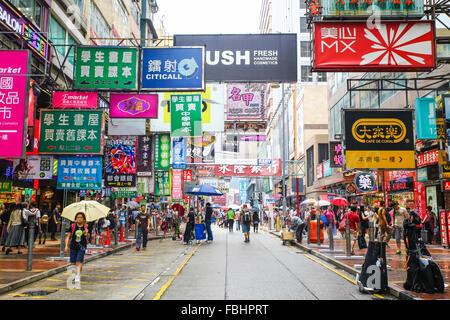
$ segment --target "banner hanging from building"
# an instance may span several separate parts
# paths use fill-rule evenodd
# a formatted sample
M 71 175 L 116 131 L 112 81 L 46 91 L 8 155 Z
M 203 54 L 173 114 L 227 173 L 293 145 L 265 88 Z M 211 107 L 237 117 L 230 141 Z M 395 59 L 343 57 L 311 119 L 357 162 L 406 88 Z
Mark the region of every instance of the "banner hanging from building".
M 205 47 L 181 47 L 162 48 L 155 47 L 151 48 L 144 48 L 142 51 L 142 90 L 176 90 L 199 91 L 203 91 L 205 84 L 204 71 Z
M 202 115 L 202 109 L 201 94 L 188 94 L 184 95 L 171 95 L 170 103 L 171 113 L 171 137 L 191 137 L 202 136 L 202 123 L 201 119 Z
M 31 58 L 26 50 L 18 50 L 14 51 L 0 50 L 0 141 L 1 145 L 0 152 L 0 158 L 22 158 L 25 154 L 25 138 L 26 132 L 25 119 L 27 114 L 28 92 L 28 79 L 27 75 Z
M 158 94 L 117 94 L 111 93 L 110 98 L 110 118 L 157 118 L 158 114 Z
M 105 186 L 110 187 L 136 187 L 136 138 L 124 138 L 122 139 L 113 139 L 105 142 Z
M 103 111 L 99 110 L 52 110 L 46 109 L 41 111 L 41 123 L 39 149 L 40 154 L 103 154 L 103 143 L 102 145 L 104 124 L 103 119 Z
M 280 81 L 289 82 L 297 82 L 297 34 L 226 34 L 218 35 L 203 34 L 201 35 L 174 35 L 174 42 L 175 46 L 192 46 L 197 45 L 206 46 L 206 80 L 210 82 L 276 82 Z
M 74 74 L 74 88 L 105 89 L 120 89 L 137 90 L 137 62 L 138 48 L 117 47 L 81 46 L 76 47 Z
M 402 18 L 409 17 L 415 17 L 419 19 L 423 16 L 424 11 L 423 4 L 423 0 L 395 1 L 389 2 L 386 0 L 378 0 L 372 3 L 372 1 L 355 2 L 342 0 L 338 1 L 334 0 L 322 0 L 321 3 L 322 7 L 321 14 L 324 17 L 342 17 L 358 19 L 377 14 L 380 16 L 387 17 L 385 16 Z
M 17 179 L 52 179 L 53 175 L 53 156 L 39 156 L 31 155 L 23 159 L 18 159 L 14 160 L 14 172 Z
M 57 189 L 102 189 L 102 157 L 60 157 L 58 164 Z
M 417 136 L 417 140 L 426 139 L 437 139 L 436 117 L 435 102 L 435 98 L 417 98 L 415 101 L 416 128 Z
M 272 165 L 268 166 L 250 165 L 201 165 L 202 170 L 209 172 L 208 176 L 216 176 L 214 177 L 223 176 L 239 176 L 243 177 L 248 176 L 281 176 L 281 159 L 273 159 Z
M 174 169 L 173 171 L 172 169 L 172 200 L 182 200 L 184 192 L 183 191 L 183 170 L 178 169 Z
M 186 169 L 187 167 L 187 138 L 173 138 L 173 149 L 172 156 L 173 154 L 172 164 L 172 168 L 175 169 Z
M 156 171 L 155 172 L 155 196 L 170 196 L 171 191 L 170 178 L 169 170 L 158 170 Z
M 343 154 L 342 143 L 340 142 L 330 141 L 329 145 L 330 147 L 330 167 L 342 167 L 343 165 Z
M 155 134 L 154 151 L 154 170 L 169 170 L 170 168 L 171 139 L 169 134 Z
M 267 86 L 264 84 L 227 84 L 227 120 L 265 120 L 266 116 L 265 95 Z
M 74 108 L 72 109 L 85 108 L 96 109 L 98 102 L 98 92 L 80 92 L 58 91 L 54 91 L 53 96 L 52 103 L 53 101 L 52 107 L 56 109 L 63 108 Z
M 412 110 L 367 110 L 345 109 L 344 114 L 346 161 L 346 168 L 365 169 L 369 168 L 374 169 L 415 169 L 415 159 L 414 130 L 412 118 Z
M 153 148 L 152 143 L 152 136 L 138 136 L 137 151 L 137 176 L 152 176 L 153 166 L 152 152 Z
M 379 21 L 380 28 L 369 29 L 366 21 L 351 22 L 341 21 L 315 21 L 313 34 L 314 40 L 314 63 L 313 67 L 315 71 L 339 72 L 352 71 L 394 71 L 398 72 L 407 71 L 425 71 L 433 69 L 435 65 L 434 32 L 434 21 Z

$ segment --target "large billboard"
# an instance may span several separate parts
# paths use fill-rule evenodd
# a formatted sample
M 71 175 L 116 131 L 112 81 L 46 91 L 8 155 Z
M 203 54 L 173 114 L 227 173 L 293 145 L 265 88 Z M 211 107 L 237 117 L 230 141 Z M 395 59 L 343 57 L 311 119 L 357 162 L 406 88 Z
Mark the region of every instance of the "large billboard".
M 346 168 L 365 169 L 369 168 L 378 169 L 394 169 L 399 168 L 406 169 L 410 168 L 415 170 L 415 152 L 413 118 L 413 114 L 412 110 L 362 110 L 348 109 L 344 111 L 344 124 L 346 159 Z
M 209 35 L 205 34 L 203 35 L 174 35 L 174 44 L 177 46 L 192 46 L 199 45 L 206 46 L 206 81 L 212 82 L 216 81 L 255 82 L 273 82 L 277 81 L 292 82 L 297 82 L 297 34 L 239 34 Z
M 370 71 L 427 71 L 435 67 L 434 28 L 434 21 L 379 21 L 379 27 L 370 28 L 365 21 L 352 22 L 338 21 L 319 21 L 314 23 L 313 35 L 314 39 L 314 56 L 313 67 L 315 71 L 341 72 L 346 71 Z
M 234 84 L 227 84 L 227 120 L 266 120 L 266 114 L 265 95 L 267 86 L 264 84 L 241 84 L 238 83 Z

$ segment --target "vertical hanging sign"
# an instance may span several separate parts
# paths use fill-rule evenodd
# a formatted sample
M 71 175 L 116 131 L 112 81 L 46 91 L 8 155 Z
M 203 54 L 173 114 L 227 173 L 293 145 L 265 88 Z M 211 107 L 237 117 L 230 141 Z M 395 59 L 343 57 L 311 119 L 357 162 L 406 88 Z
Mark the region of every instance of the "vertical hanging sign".
M 435 102 L 434 98 L 416 98 L 415 103 L 416 127 L 418 141 L 419 140 L 424 139 L 437 139 L 436 115 L 435 106 Z
M 172 200 L 182 200 L 183 196 L 183 170 L 178 169 L 174 169 L 172 173 Z
M 154 170 L 166 170 L 170 169 L 170 147 L 171 142 L 169 134 L 159 134 L 155 136 L 154 151 Z
M 178 95 L 171 95 L 170 99 L 171 117 L 171 133 L 172 137 L 191 137 L 202 136 L 202 103 L 201 94 L 182 94 Z
M 172 153 L 173 155 L 172 164 L 172 168 L 175 169 L 186 169 L 187 167 L 187 138 L 173 138 L 173 149 Z
M 152 158 L 152 136 L 138 136 L 137 153 L 137 176 L 151 176 L 153 167 Z

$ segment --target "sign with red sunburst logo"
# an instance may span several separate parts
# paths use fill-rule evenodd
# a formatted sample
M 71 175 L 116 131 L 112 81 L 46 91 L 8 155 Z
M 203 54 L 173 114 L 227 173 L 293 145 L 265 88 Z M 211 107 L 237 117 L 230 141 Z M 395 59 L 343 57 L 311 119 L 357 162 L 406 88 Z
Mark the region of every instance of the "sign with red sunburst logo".
M 381 21 L 378 26 L 369 24 L 365 21 L 355 22 L 321 22 L 314 22 L 314 71 L 380 71 L 426 71 L 435 67 L 434 33 L 434 25 L 432 21 Z

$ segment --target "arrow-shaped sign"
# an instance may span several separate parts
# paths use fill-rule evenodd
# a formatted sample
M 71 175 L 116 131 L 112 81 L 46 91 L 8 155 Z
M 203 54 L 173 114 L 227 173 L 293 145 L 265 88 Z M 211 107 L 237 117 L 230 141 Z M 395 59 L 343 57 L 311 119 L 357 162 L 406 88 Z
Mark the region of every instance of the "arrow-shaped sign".
M 84 149 L 87 150 L 94 149 L 92 147 L 86 146 L 85 145 Z
M 48 146 L 48 149 L 51 150 L 56 149 L 56 146 Z

